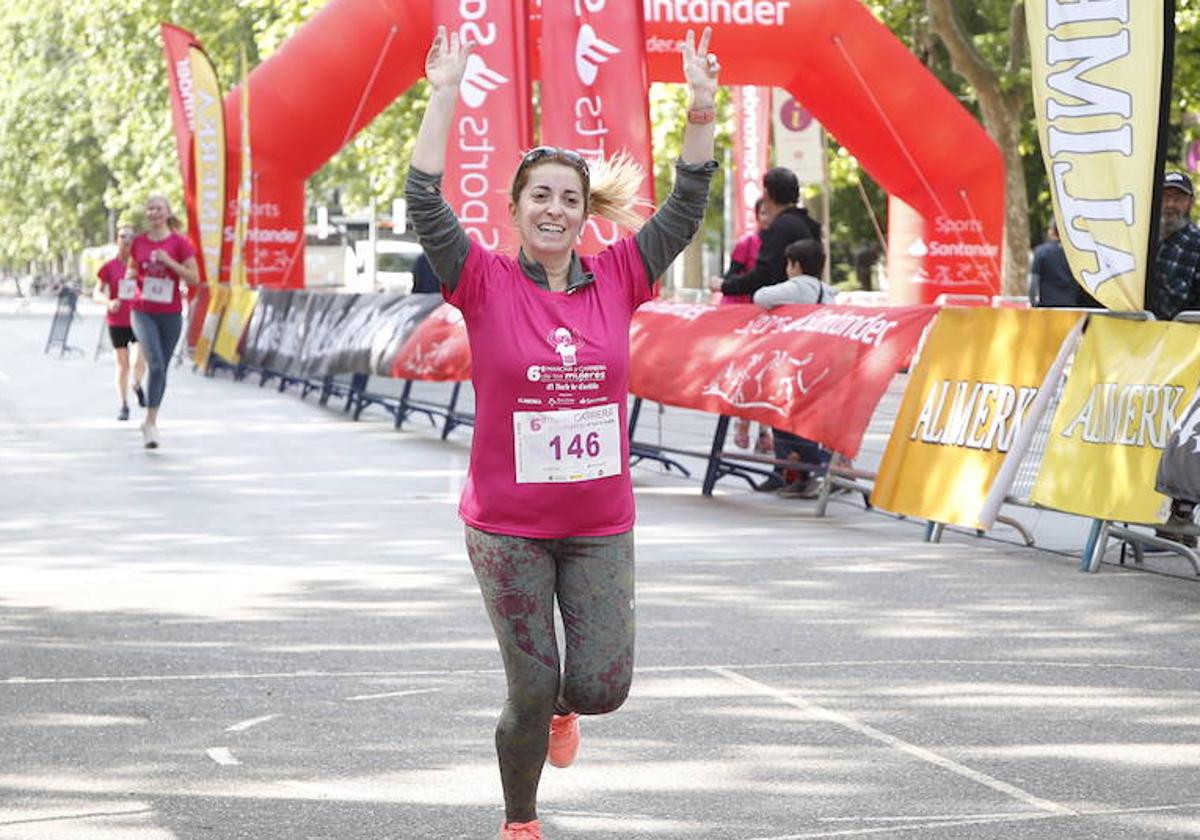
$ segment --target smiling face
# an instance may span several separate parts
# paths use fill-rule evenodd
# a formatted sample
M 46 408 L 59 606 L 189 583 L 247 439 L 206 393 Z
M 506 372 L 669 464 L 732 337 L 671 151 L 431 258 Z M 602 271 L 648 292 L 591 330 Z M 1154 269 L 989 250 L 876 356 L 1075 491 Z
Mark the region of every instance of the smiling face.
M 151 196 L 147 201 L 145 208 L 145 215 L 147 224 L 150 228 L 157 231 L 165 228 L 171 212 L 167 200 L 161 196 Z
M 546 162 L 529 167 L 526 181 L 515 204 L 510 201 L 510 214 L 517 229 L 521 244 L 527 256 L 543 264 L 558 262 L 567 257 L 577 241 L 586 218 L 586 196 L 584 184 L 578 172 L 570 166 L 556 162 Z

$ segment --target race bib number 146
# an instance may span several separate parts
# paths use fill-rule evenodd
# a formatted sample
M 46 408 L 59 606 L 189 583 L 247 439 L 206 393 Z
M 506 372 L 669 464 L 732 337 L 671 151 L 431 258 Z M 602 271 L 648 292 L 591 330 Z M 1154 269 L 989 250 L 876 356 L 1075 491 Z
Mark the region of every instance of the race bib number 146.
M 587 481 L 619 474 L 621 470 L 620 424 L 618 407 L 616 403 L 583 409 L 531 412 L 513 412 L 517 483 L 553 483 Z

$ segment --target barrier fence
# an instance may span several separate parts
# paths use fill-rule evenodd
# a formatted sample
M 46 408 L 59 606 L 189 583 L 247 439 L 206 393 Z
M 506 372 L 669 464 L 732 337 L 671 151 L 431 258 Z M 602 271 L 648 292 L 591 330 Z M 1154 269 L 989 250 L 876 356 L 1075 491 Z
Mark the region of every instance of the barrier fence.
M 636 312 L 631 330 L 630 460 L 654 460 L 670 471 L 701 478 L 701 492 L 710 496 L 719 482 L 731 478 L 758 488 L 778 466 L 803 466 L 726 445 L 730 417 L 743 417 L 811 439 L 845 458 L 835 460 L 817 498 L 816 513 L 823 516 L 833 492 L 861 493 L 865 505 L 927 522 L 926 539 L 937 540 L 948 525 L 984 533 L 998 523 L 1012 526 L 1032 545 L 1030 529 L 1000 511 L 1002 504 L 1035 510 L 1058 511 L 1095 520 L 1083 552 L 1082 568 L 1095 571 L 1114 537 L 1140 559 L 1145 546 L 1160 546 L 1185 558 L 1200 575 L 1200 558 L 1194 550 L 1152 532 L 1200 533 L 1198 527 L 1164 527 L 1167 499 L 1153 490 L 1158 460 L 1200 380 L 1200 326 L 1187 316 L 1178 322 L 1132 321 L 1084 310 L 1024 310 L 1015 308 L 790 306 L 771 310 L 653 302 Z M 444 438 L 475 421 L 469 349 L 462 317 L 438 295 L 312 293 L 293 291 L 246 292 L 258 297 L 219 330 L 206 372 L 230 368 L 235 376 L 318 394 L 322 406 L 336 398 L 355 420 L 372 407 L 389 413 L 396 428 L 419 415 Z M 549 337 L 546 352 L 548 406 L 571 406 L 576 394 L 570 355 Z M 661 432 L 664 418 L 686 418 L 686 445 L 667 444 Z

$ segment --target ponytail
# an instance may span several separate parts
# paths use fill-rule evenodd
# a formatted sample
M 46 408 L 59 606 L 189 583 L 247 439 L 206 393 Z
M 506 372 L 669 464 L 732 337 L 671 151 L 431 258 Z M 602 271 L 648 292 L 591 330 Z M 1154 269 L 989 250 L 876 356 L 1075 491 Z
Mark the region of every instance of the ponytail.
M 646 219 L 636 210 L 650 206 L 649 202 L 639 197 L 638 193 L 645 176 L 641 168 L 628 153 L 623 151 L 610 158 L 604 158 L 590 163 L 590 192 L 588 198 L 589 212 L 635 231 L 643 226 Z

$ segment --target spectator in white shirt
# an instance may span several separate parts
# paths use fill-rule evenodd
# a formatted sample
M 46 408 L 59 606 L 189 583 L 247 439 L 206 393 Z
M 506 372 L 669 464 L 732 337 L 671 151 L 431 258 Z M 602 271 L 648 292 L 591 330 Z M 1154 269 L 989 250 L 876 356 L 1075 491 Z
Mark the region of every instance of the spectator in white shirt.
M 813 239 L 802 239 L 790 243 L 784 250 L 788 280 L 756 290 L 752 298 L 755 304 L 767 309 L 788 304 L 820 304 L 833 303 L 837 292 L 818 278 L 824 267 L 825 255 L 821 243 Z M 781 461 L 794 461 L 806 466 L 796 469 L 786 469 L 778 465 L 772 475 L 764 484 L 763 489 L 776 489 L 781 497 L 810 499 L 818 496 L 830 462 L 831 453 L 815 442 L 781 429 L 774 429 L 774 457 Z
M 785 249 L 787 280 L 777 284 L 760 288 L 753 294 L 753 303 L 768 309 L 785 304 L 822 304 L 833 303 L 836 297 L 836 290 L 818 279 L 824 268 L 825 256 L 821 243 L 813 239 L 802 239 L 790 243 Z

